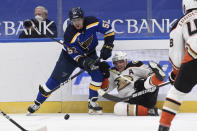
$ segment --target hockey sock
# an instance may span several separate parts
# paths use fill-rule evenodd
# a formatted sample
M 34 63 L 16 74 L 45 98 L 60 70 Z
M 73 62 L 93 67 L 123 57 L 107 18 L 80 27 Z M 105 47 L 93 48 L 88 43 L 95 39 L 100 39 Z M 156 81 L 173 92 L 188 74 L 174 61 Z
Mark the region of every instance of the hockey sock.
M 60 83 L 55 80 L 54 79 L 50 77 L 46 83 L 47 84 L 42 86 L 46 86 L 44 87 L 48 89 L 46 90 L 52 90 L 60 84 Z M 42 94 L 41 93 L 39 90 L 36 100 L 42 104 L 50 95 L 46 96 Z
M 148 108 L 145 107 L 141 105 L 136 105 L 136 116 L 147 116 L 148 114 Z
M 93 86 L 95 85 L 90 84 L 89 89 L 89 99 L 91 99 L 93 97 L 98 97 L 98 93 L 97 90 L 100 89 L 100 85 L 99 87 Z
M 162 113 L 160 121 L 160 124 L 164 126 L 169 127 L 171 126 L 171 123 L 175 116 L 177 112 L 178 112 L 181 105 L 182 100 L 183 98 L 186 94 L 187 93 L 183 93 L 179 91 L 173 86 L 169 91 L 163 106 Z
M 48 97 L 49 96 L 44 96 L 39 92 L 36 99 L 38 102 L 42 104 Z
M 172 99 L 168 98 L 166 98 L 166 102 L 165 100 L 164 105 L 162 111 L 160 122 L 161 125 L 165 126 L 170 127 L 171 123 L 175 116 L 177 112 L 178 111 L 181 104 L 181 103 L 178 102 Z
M 170 127 L 171 123 L 174 118 L 176 114 L 172 113 L 173 112 L 169 112 L 166 110 L 162 110 L 161 118 L 160 121 L 160 125 L 167 126 L 165 127 Z
M 126 102 L 119 102 L 115 104 L 114 109 L 114 114 L 118 115 L 127 116 L 148 116 L 148 108 L 145 107 L 141 105 L 134 104 L 130 104 Z
M 148 77 L 144 83 L 144 87 L 147 89 L 157 86 L 163 83 L 165 81 L 161 81 L 157 78 L 155 74 L 153 74 L 153 75 Z
M 91 99 L 93 97 L 98 97 L 98 93 L 97 90 L 101 88 L 101 86 L 102 82 L 97 82 L 93 81 L 90 83 L 89 90 L 89 99 Z
M 149 83 L 151 83 L 156 86 L 157 86 L 163 83 L 165 81 L 161 81 L 156 77 L 155 73 L 151 78 L 151 82 Z

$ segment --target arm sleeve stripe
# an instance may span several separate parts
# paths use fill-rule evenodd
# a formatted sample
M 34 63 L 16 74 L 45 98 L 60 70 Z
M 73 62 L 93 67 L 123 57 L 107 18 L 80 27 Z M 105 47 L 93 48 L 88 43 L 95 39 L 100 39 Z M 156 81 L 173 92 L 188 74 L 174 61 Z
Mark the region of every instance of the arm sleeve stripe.
M 186 43 L 186 47 L 188 48 L 188 52 L 195 60 L 197 57 L 197 52 L 195 52 L 195 49 L 194 51 L 188 43 Z
M 179 70 L 180 68 L 180 67 L 175 66 L 170 57 L 169 60 L 172 65 L 172 66 L 175 70 Z
M 106 38 L 106 37 L 115 35 L 115 33 L 113 32 L 111 33 L 110 33 L 106 35 L 104 35 L 104 38 Z
M 88 29 L 98 25 L 99 23 L 100 22 L 96 22 L 94 23 L 93 23 L 89 25 L 86 26 L 86 29 Z

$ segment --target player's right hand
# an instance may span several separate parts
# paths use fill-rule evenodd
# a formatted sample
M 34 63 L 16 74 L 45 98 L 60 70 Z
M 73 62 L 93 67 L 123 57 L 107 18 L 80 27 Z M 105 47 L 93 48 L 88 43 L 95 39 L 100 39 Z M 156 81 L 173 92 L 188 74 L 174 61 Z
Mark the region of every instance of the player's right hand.
M 100 58 L 102 58 L 104 60 L 109 59 L 107 58 L 111 57 L 112 54 L 112 50 L 114 45 L 112 44 L 110 45 L 106 45 L 104 44 L 101 50 Z
M 110 66 L 106 61 L 103 61 L 98 63 L 99 67 L 99 68 L 103 74 L 104 76 L 104 78 L 108 78 L 110 75 L 110 74 L 109 70 Z
M 83 64 L 84 70 L 89 71 L 91 71 L 99 68 L 100 67 L 96 66 L 98 62 L 96 62 L 96 60 L 89 58 L 84 58 L 82 64 L 83 62 L 82 66 Z

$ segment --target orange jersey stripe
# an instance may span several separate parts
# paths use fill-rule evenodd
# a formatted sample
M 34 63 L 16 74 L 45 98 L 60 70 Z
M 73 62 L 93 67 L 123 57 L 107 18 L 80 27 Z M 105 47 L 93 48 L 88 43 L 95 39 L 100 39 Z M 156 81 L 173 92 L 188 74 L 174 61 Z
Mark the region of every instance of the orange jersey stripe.
M 194 59 L 188 52 L 188 49 L 186 49 L 184 59 L 183 57 L 182 64 L 190 61 Z

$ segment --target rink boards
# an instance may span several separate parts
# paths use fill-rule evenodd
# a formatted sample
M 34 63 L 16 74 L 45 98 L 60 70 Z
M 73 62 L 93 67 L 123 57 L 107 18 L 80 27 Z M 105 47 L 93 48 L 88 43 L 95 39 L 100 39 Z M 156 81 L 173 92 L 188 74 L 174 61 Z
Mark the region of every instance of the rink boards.
M 1 90 L 0 97 L 0 108 L 4 109 L 8 112 L 12 113 L 24 113 L 29 105 L 36 97 L 38 90 L 38 84 L 44 84 L 50 75 L 62 49 L 62 46 L 54 42 L 27 42 L 21 41 L 19 42 L 12 42 L 0 43 L 0 58 L 1 62 L 0 69 L 1 74 L 0 75 L 0 86 Z M 64 86 L 52 94 L 49 98 L 46 103 L 44 103 L 39 111 L 43 113 L 58 112 L 71 112 L 78 113 L 87 112 L 88 86 L 89 81 L 91 80 L 87 73 L 84 73 L 72 81 L 69 82 Z M 129 60 L 140 60 L 147 64 L 151 60 L 158 62 L 163 68 L 167 75 L 171 70 L 172 68 L 168 60 L 168 40 L 116 40 L 115 45 L 114 52 L 121 50 L 127 52 Z M 186 97 L 183 105 L 181 108 L 181 112 L 197 112 L 197 95 L 196 97 L 197 90 L 194 88 L 192 92 Z M 170 87 L 171 86 L 166 86 L 161 88 L 159 95 L 158 102 L 157 106 L 161 108 L 163 102 L 165 98 L 166 94 Z M 104 112 L 112 112 L 114 103 L 101 98 L 100 103 L 104 108 Z M 98 49 L 99 51 L 102 46 L 103 41 L 100 41 L 100 45 Z M 114 91 L 111 93 L 115 94 L 118 92 Z M 107 62 L 111 63 L 111 58 Z M 80 70 L 78 68 L 75 73 Z

